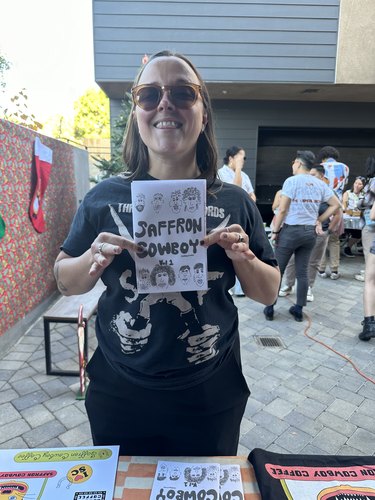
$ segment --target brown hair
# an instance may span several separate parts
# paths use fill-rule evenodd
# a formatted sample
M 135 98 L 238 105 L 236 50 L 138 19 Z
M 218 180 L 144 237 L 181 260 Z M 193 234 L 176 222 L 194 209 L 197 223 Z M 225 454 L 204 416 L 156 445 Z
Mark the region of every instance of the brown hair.
M 214 182 L 217 174 L 218 153 L 213 124 L 213 113 L 210 98 L 206 86 L 199 73 L 190 60 L 184 55 L 167 50 L 164 50 L 151 56 L 148 61 L 140 70 L 134 81 L 134 86 L 137 85 L 146 66 L 153 60 L 159 57 L 176 57 L 186 62 L 196 75 L 201 86 L 201 94 L 205 111 L 207 115 L 207 123 L 203 131 L 198 138 L 196 148 L 196 156 L 197 164 L 201 172 L 201 177 L 209 180 L 207 188 Z M 148 151 L 140 136 L 134 115 L 134 103 L 131 109 L 124 136 L 123 147 L 123 158 L 130 174 L 129 178 L 134 179 L 144 178 L 149 168 Z

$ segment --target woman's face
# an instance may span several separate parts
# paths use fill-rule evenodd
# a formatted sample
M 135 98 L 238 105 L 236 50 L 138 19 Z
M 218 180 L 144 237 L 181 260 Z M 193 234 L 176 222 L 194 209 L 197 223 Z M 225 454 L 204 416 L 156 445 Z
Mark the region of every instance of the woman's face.
M 353 185 L 353 190 L 357 195 L 361 190 L 362 192 L 363 187 L 364 187 L 363 183 L 361 179 L 356 179 Z
M 137 122 L 140 135 L 148 150 L 151 166 L 153 160 L 173 158 L 185 158 L 189 161 L 195 160 L 196 144 L 203 127 L 206 123 L 206 114 L 200 93 L 194 105 L 189 109 L 180 109 L 171 102 L 168 92 L 164 92 L 160 103 L 154 110 L 146 111 L 136 105 L 135 112 L 135 118 Z M 186 62 L 176 57 L 160 57 L 150 62 L 144 70 L 137 85 L 146 84 L 156 84 L 160 86 L 169 86 L 184 83 L 200 83 L 194 72 Z
M 231 157 L 231 166 L 235 168 L 238 167 L 241 169 L 242 169 L 245 161 L 245 156 L 246 154 L 244 150 L 240 150 L 235 156 Z

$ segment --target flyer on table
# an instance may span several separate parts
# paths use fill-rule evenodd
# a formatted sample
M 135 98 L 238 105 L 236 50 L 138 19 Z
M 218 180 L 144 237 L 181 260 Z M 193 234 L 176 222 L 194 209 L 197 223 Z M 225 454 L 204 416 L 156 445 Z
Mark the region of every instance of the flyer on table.
M 101 447 L 87 447 L 28 449 L 1 450 L 0 457 L 0 498 L 8 499 L 69 500 L 108 500 L 113 499 L 119 452 L 119 446 L 105 446 Z
M 143 250 L 135 256 L 137 280 L 137 286 L 140 293 L 179 292 L 197 290 L 207 290 L 207 249 L 201 246 L 200 242 L 206 235 L 205 213 L 206 209 L 206 181 L 201 179 L 195 180 L 139 181 L 132 181 L 132 203 L 134 240 Z

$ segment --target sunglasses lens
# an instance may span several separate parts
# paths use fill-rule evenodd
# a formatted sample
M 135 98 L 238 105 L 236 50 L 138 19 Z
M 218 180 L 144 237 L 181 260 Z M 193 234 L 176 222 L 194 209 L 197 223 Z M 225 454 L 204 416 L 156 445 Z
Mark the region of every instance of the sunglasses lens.
M 156 108 L 160 101 L 160 91 L 158 87 L 150 86 L 138 89 L 135 96 L 136 102 L 138 106 L 145 110 L 151 110 Z
M 198 96 L 198 90 L 194 87 L 189 85 L 171 86 L 160 87 L 155 85 L 146 85 L 134 89 L 133 94 L 136 105 L 145 110 L 148 111 L 156 109 L 162 98 L 162 92 L 168 92 L 171 101 L 177 108 L 187 109 L 192 107 L 196 101 Z
M 170 91 L 171 98 L 173 102 L 177 107 L 185 109 L 192 107 L 196 101 L 197 97 L 197 93 L 194 88 L 186 85 L 187 86 L 176 86 L 171 88 Z

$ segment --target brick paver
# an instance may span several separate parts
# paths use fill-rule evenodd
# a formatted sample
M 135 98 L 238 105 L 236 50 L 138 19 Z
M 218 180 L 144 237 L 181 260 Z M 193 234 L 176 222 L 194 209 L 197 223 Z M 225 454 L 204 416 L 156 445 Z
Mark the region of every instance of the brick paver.
M 261 305 L 242 297 L 234 299 L 239 309 L 243 370 L 251 392 L 241 427 L 239 454 L 247 454 L 254 446 L 282 453 L 351 454 L 375 455 L 375 428 L 373 422 L 375 407 L 375 385 L 359 374 L 349 362 L 306 336 L 307 319 L 302 323 L 296 323 L 287 311 L 295 295 L 278 299 L 275 311 L 275 321 L 265 322 Z M 83 402 L 76 399 L 79 383 L 78 378 L 49 376 L 45 375 L 45 367 L 42 320 L 40 319 L 15 346 L 0 359 L 0 448 L 83 446 L 91 444 L 90 431 Z M 308 334 L 326 343 L 347 357 L 368 377 L 375 379 L 375 341 L 362 342 L 357 339 L 363 314 L 362 302 L 363 283 L 354 280 L 354 274 L 363 268 L 363 258 L 357 256 L 353 259 L 342 258 L 340 271 L 342 275 L 338 281 L 317 278 L 314 288 L 315 300 L 304 309 L 312 321 Z M 75 329 L 70 325 L 58 325 L 53 336 L 53 359 L 59 369 L 77 369 Z M 254 340 L 258 335 L 274 335 L 280 337 L 285 348 L 264 348 Z M 91 321 L 90 350 L 92 354 L 95 342 Z

